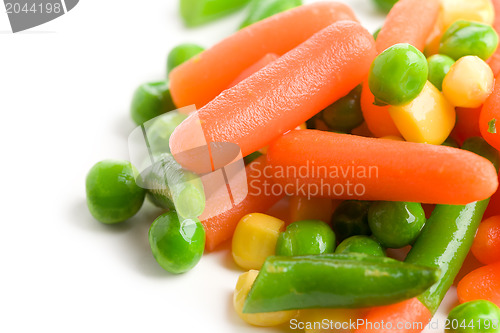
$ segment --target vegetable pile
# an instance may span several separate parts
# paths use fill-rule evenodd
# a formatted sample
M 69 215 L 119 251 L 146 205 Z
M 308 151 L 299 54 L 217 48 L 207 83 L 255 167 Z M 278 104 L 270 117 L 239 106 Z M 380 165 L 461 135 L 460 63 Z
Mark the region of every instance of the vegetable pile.
M 147 159 L 136 161 L 103 160 L 92 167 L 86 181 L 88 209 L 95 219 L 106 224 L 122 223 L 137 213 L 146 198 L 165 211 L 150 225 L 149 241 L 154 259 L 167 271 L 176 275 L 193 269 L 204 254 L 231 240 L 232 258 L 244 272 L 238 279 L 234 294 L 234 310 L 244 321 L 256 326 L 273 326 L 301 322 L 308 333 L 320 331 L 311 323 L 326 319 L 337 323 L 356 321 L 386 324 L 383 328 L 360 324 L 349 332 L 420 332 L 431 320 L 458 275 L 457 292 L 460 304 L 449 313 L 447 329 L 456 332 L 500 332 L 500 193 L 499 186 L 500 146 L 500 81 L 494 80 L 500 73 L 500 0 L 376 0 L 372 3 L 388 16 L 383 26 L 372 36 L 358 21 L 353 11 L 346 5 L 332 1 L 303 5 L 301 0 L 180 0 L 181 16 L 188 27 L 200 26 L 248 5 L 246 17 L 234 34 L 207 49 L 192 43 L 177 45 L 167 56 L 167 80 L 142 84 L 133 95 L 130 114 L 143 138 Z M 483 266 L 473 270 L 467 263 L 469 251 Z

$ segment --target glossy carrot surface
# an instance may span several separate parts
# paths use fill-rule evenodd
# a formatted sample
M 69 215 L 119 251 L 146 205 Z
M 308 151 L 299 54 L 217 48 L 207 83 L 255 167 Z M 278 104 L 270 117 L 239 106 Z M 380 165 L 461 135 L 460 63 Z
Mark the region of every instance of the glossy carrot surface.
M 416 333 L 421 332 L 432 318 L 431 312 L 416 298 L 413 298 L 406 301 L 386 306 L 371 308 L 363 320 L 363 324 L 354 333 L 378 333 L 382 332 L 387 333 Z M 384 325 L 383 330 L 380 325 L 383 321 Z
M 267 156 L 269 165 L 273 168 L 273 174 L 276 182 L 293 192 L 302 189 L 319 189 L 315 196 L 345 199 L 379 200 L 450 204 L 460 205 L 488 198 L 498 189 L 497 173 L 493 164 L 486 159 L 470 152 L 448 147 L 355 136 L 312 130 L 301 130 L 288 133 L 277 140 L 269 147 Z
M 381 52 L 393 45 L 400 43 L 408 43 L 423 51 L 427 40 L 433 30 L 439 14 L 440 4 L 440 0 L 400 0 L 392 9 L 389 13 L 385 22 L 377 38 L 377 51 Z
M 229 88 L 230 88 L 236 85 L 256 72 L 278 59 L 280 57 L 276 54 L 272 53 L 268 53 L 262 58 L 258 61 L 243 71 L 228 87 Z
M 194 148 L 192 138 L 197 135 L 208 144 L 226 142 L 237 144 L 245 156 L 264 147 L 284 133 L 300 125 L 320 111 L 348 93 L 365 78 L 376 53 L 373 37 L 358 23 L 350 21 L 343 21 L 331 25 L 313 36 L 307 41 L 232 88 L 228 89 L 177 127 L 170 139 L 170 148 L 176 159 L 183 167 L 195 171 L 210 171 L 210 165 L 198 156 L 184 153 Z M 225 153 L 216 147 L 212 147 L 210 152 L 212 156 L 219 156 Z
M 308 39 L 314 34 L 333 23 L 342 20 L 356 20 L 354 13 L 349 7 L 343 4 L 334 2 L 320 2 L 309 5 L 298 7 L 271 17 L 239 31 L 173 70 L 169 76 L 171 93 L 176 106 L 182 107 L 194 104 L 200 108 L 209 102 L 229 86 L 232 81 L 243 71 L 267 54 L 272 53 L 283 55 Z
M 481 133 L 483 137 L 487 142 L 498 150 L 500 150 L 500 80 L 497 79 L 495 83 L 494 89 L 491 95 L 487 99 L 484 104 L 480 114 L 479 122 L 479 126 Z
M 481 267 L 473 271 L 464 277 L 459 283 L 457 287 L 457 291 L 460 302 L 463 303 L 474 300 L 482 299 L 490 301 L 494 303 L 498 306 L 500 306 L 500 262 Z

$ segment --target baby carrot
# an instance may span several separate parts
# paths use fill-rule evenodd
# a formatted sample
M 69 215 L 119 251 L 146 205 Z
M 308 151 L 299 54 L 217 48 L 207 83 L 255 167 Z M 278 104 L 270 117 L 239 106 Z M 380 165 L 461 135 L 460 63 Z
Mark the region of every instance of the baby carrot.
M 269 185 L 271 180 L 265 177 L 264 172 L 266 165 L 266 160 L 265 156 L 261 156 L 246 166 L 248 185 L 248 194 L 244 200 L 230 209 L 210 218 L 201 221 L 204 227 L 206 235 L 205 247 L 207 251 L 211 251 L 219 244 L 231 238 L 238 222 L 244 216 L 250 213 L 264 213 L 282 198 L 284 194 L 275 195 L 270 191 L 265 190 L 265 182 Z
M 427 40 L 433 30 L 439 14 L 440 4 L 440 0 L 400 0 L 392 9 L 389 13 L 385 22 L 377 38 L 376 44 L 378 52 L 382 52 L 389 47 L 399 43 L 408 43 L 423 51 Z
M 495 77 L 499 74 L 500 74 L 500 48 L 497 48 L 497 49 L 493 55 L 487 61 L 491 68 L 493 72 Z M 492 0 L 492 3 L 494 7 L 495 11 L 495 17 L 493 25 L 493 27 L 498 34 L 500 34 L 500 0 Z
M 228 87 L 229 89 L 245 79 L 274 61 L 280 57 L 276 54 L 272 53 L 269 53 L 252 65 L 243 71 L 236 78 Z
M 471 250 L 475 257 L 484 264 L 490 264 L 496 262 L 500 262 L 500 215 L 498 215 L 485 220 L 481 223 L 476 234 Z
M 380 106 L 374 105 L 375 99 L 368 86 L 368 81 L 365 81 L 363 85 L 361 97 L 361 109 L 366 123 L 371 133 L 373 133 L 376 137 L 393 136 L 400 136 L 400 133 L 390 115 L 388 111 L 389 106 Z
M 355 136 L 311 130 L 291 131 L 270 145 L 267 155 L 268 163 L 272 168 L 275 181 L 290 192 L 306 190 L 317 191 L 313 196 L 346 199 L 379 200 L 450 204 L 464 204 L 488 198 L 495 192 L 498 186 L 497 174 L 494 166 L 487 159 L 470 152 L 448 147 Z
M 459 283 L 457 287 L 457 291 L 460 302 L 463 303 L 474 300 L 482 299 L 490 301 L 494 303 L 498 306 L 500 306 L 500 262 L 481 267 L 473 271 L 464 277 Z
M 348 6 L 334 2 L 321 2 L 300 7 L 278 14 L 239 31 L 197 56 L 178 67 L 170 73 L 170 83 L 171 93 L 176 106 L 181 107 L 194 104 L 199 108 L 206 104 L 226 89 L 233 80 L 243 71 L 268 53 L 274 53 L 282 55 L 294 48 L 322 29 L 337 21 L 344 20 L 356 20 L 354 13 Z
M 211 166 L 198 155 L 185 153 L 195 148 L 192 142 L 205 140 L 211 147 L 211 156 L 219 156 L 226 153 L 214 146 L 219 142 L 226 142 L 238 145 L 243 157 L 267 145 L 285 132 L 294 128 L 351 91 L 367 76 L 371 63 L 375 57 L 374 41 L 370 33 L 359 24 L 352 21 L 343 21 L 335 23 L 324 29 L 299 46 L 232 88 L 225 91 L 177 127 L 170 139 L 170 148 L 176 159 L 183 167 L 195 171 L 210 171 Z M 194 139 L 196 133 L 201 136 L 198 141 Z
M 479 125 L 481 133 L 484 138 L 487 142 L 498 150 L 500 150 L 500 80 L 496 80 L 493 92 L 487 99 L 484 104 L 480 116 L 479 121 Z
M 383 330 L 378 325 L 383 322 L 385 326 L 384 327 L 383 332 L 388 333 L 417 333 L 423 330 L 432 317 L 432 313 L 416 298 L 411 298 L 411 299 L 398 303 L 390 305 L 371 308 L 364 320 L 363 318 L 355 333 L 378 333 Z M 404 326 L 405 322 L 409 325 Z

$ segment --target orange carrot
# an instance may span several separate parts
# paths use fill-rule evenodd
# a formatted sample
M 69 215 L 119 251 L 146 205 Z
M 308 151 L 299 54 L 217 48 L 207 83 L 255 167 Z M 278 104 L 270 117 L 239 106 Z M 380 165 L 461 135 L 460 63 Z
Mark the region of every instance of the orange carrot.
M 370 33 L 358 23 L 351 21 L 343 21 L 335 23 L 321 31 L 299 46 L 232 88 L 228 89 L 177 127 L 170 139 L 170 148 L 178 163 L 188 169 L 199 172 L 210 171 L 211 166 L 198 154 L 184 154 L 196 147 L 196 142 L 204 141 L 210 145 L 210 156 L 218 156 L 219 161 L 223 160 L 224 150 L 218 148 L 215 143 L 224 142 L 238 145 L 243 157 L 267 145 L 284 133 L 296 127 L 355 88 L 367 75 L 371 64 L 376 55 L 374 41 Z
M 342 20 L 356 20 L 354 13 L 349 7 L 343 4 L 332 2 L 323 2 L 299 7 L 276 15 L 241 30 L 173 70 L 170 74 L 170 88 L 175 105 L 182 107 L 195 104 L 199 109 L 213 99 L 229 86 L 232 81 L 243 71 L 268 53 L 274 53 L 282 55 L 301 44 L 317 32 L 335 22 Z
M 376 44 L 378 52 L 382 52 L 389 47 L 399 43 L 408 43 L 423 51 L 427 40 L 434 28 L 437 20 L 440 8 L 440 0 L 400 0 L 392 9 L 389 13 L 385 22 L 377 38 Z
M 464 277 L 459 283 L 457 287 L 457 291 L 460 302 L 463 303 L 474 300 L 482 299 L 490 301 L 494 303 L 498 306 L 500 306 L 500 262 L 481 267 L 473 271 Z
M 267 154 L 267 158 L 276 182 L 293 195 L 299 195 L 303 191 L 312 196 L 345 199 L 402 201 L 428 203 L 461 205 L 489 198 L 498 188 L 497 173 L 492 163 L 482 157 L 470 152 L 448 147 L 373 138 L 369 138 L 312 130 L 302 130 L 289 132 L 271 144 Z
M 500 262 L 500 215 L 498 216 L 494 216 L 485 220 L 480 224 L 471 249 L 472 252 L 477 259 L 484 264 L 490 264 L 496 262 Z
M 481 136 L 479 125 L 479 119 L 481 111 L 481 107 L 472 109 L 468 108 L 463 108 L 457 107 L 456 109 L 457 121 L 454 129 L 451 135 L 461 146 L 465 140 L 472 137 Z
M 374 105 L 375 98 L 368 87 L 368 81 L 365 81 L 363 85 L 361 97 L 361 107 L 365 121 L 369 129 L 376 137 L 393 136 L 400 136 L 400 133 L 390 115 L 388 111 L 389 106 L 385 106 L 383 107 Z
M 265 177 L 264 172 L 266 165 L 266 160 L 265 156 L 261 156 L 248 165 L 246 168 L 248 184 L 248 194 L 244 200 L 227 211 L 223 211 L 214 217 L 201 221 L 204 227 L 206 235 L 206 240 L 205 247 L 207 251 L 211 251 L 218 245 L 232 237 L 237 224 L 242 217 L 248 214 L 257 212 L 262 213 L 266 212 L 269 208 L 279 201 L 285 195 L 281 194 L 276 195 L 265 189 L 265 184 L 270 185 L 270 179 Z
M 500 48 L 497 48 L 497 49 L 493 55 L 488 59 L 488 63 L 490 66 L 493 72 L 495 77 L 500 74 Z M 494 7 L 495 11 L 495 19 L 493 25 L 493 27 L 498 34 L 500 34 L 500 0 L 492 0 L 492 3 Z
M 229 89 L 245 79 L 274 61 L 280 57 L 276 54 L 272 53 L 268 53 L 262 58 L 254 64 L 249 67 L 242 72 L 228 87 Z
M 432 318 L 432 314 L 416 297 L 402 302 L 386 306 L 377 307 L 370 309 L 362 323 L 354 333 L 378 333 L 382 332 L 387 333 L 414 333 L 421 332 Z M 379 326 L 383 323 L 384 326 Z
M 479 121 L 479 125 L 481 133 L 483 137 L 487 142 L 498 150 L 500 150 L 500 79 L 497 79 L 495 83 L 494 89 L 490 96 L 486 100 L 481 111 Z

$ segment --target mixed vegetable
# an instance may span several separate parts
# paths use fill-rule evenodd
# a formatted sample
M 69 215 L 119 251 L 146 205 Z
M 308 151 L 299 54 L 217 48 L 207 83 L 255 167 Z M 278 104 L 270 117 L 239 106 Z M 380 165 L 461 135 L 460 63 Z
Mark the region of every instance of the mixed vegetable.
M 246 6 L 246 17 L 234 34 L 208 49 L 188 42 L 172 49 L 167 58 L 167 79 L 140 85 L 132 99 L 131 116 L 141 134 L 144 157 L 133 161 L 103 160 L 92 167 L 86 181 L 88 209 L 95 219 L 108 225 L 126 221 L 138 212 L 146 198 L 164 211 L 149 228 L 149 241 L 154 259 L 167 271 L 176 275 L 193 269 L 204 254 L 231 240 L 231 257 L 244 272 L 238 279 L 233 298 L 234 309 L 240 318 L 254 326 L 273 326 L 301 322 L 308 332 L 319 331 L 304 324 L 325 319 L 337 323 L 357 321 L 357 327 L 343 330 L 357 333 L 380 332 L 414 333 L 424 330 L 462 269 L 456 290 L 460 304 L 449 312 L 446 329 L 458 333 L 500 332 L 500 199 L 499 181 L 500 151 L 500 81 L 494 78 L 500 74 L 500 0 L 373 0 L 375 7 L 388 14 L 384 25 L 372 36 L 358 21 L 353 11 L 346 5 L 332 1 L 303 5 L 301 0 L 180 0 L 180 13 L 187 27 L 202 25 Z M 473 270 L 464 265 L 469 251 L 483 265 Z M 362 325 L 358 322 L 385 323 L 384 328 Z M 197 110 L 188 114 L 186 107 L 194 104 Z

